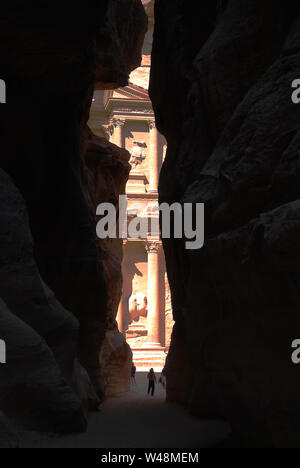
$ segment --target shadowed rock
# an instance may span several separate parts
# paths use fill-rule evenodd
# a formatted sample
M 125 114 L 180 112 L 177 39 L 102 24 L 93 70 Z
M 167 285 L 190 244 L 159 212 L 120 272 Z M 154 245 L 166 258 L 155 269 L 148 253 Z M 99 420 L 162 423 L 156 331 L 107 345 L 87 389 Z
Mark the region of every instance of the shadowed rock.
M 87 172 L 91 175 L 85 158 L 89 139 L 87 125 L 94 86 L 104 89 L 126 85 L 129 74 L 140 63 L 143 38 L 147 27 L 147 19 L 140 0 L 102 0 L 91 8 L 61 6 L 59 11 L 52 6 L 35 7 L 33 16 L 32 8 L 15 1 L 0 6 L 0 37 L 1 79 L 5 79 L 8 102 L 0 107 L 0 134 L 1 146 L 0 165 L 11 180 L 1 171 L 0 210 L 0 256 L 1 296 L 12 315 L 9 324 L 18 323 L 21 343 L 24 327 L 24 350 L 31 339 L 36 340 L 36 355 L 33 361 L 26 360 L 23 373 L 18 361 L 16 365 L 16 385 L 25 392 L 13 417 L 40 427 L 41 418 L 50 427 L 57 425 L 58 430 L 82 430 L 86 423 L 87 400 L 95 407 L 98 401 L 91 388 L 90 378 L 101 400 L 105 391 L 104 375 L 107 370 L 101 368 L 99 357 L 109 323 L 114 322 L 111 311 L 116 309 L 121 285 L 120 259 L 104 253 L 106 245 L 101 246 L 96 238 L 95 206 L 92 201 L 96 189 Z M 40 387 L 40 394 L 35 408 L 34 401 L 35 391 L 24 390 L 27 384 L 25 369 L 29 372 L 30 384 L 34 390 Z M 6 392 L 15 385 L 6 374 L 3 384 Z M 125 185 L 128 167 L 116 177 Z M 2 330 L 12 339 L 11 331 L 5 319 Z M 74 370 L 74 359 L 76 355 L 88 374 L 78 365 Z M 82 406 L 72 387 L 73 380 L 83 402 Z M 43 381 L 48 370 L 53 378 L 51 382 Z M 112 173 L 121 163 L 113 161 Z M 97 171 L 110 172 L 100 165 Z M 8 364 L 0 372 L 10 372 Z M 128 349 L 122 345 L 128 358 Z M 128 382 L 129 370 L 124 378 Z M 46 408 L 40 412 L 42 402 Z
M 174 316 L 181 333 L 174 333 L 167 363 L 168 393 L 172 400 L 184 401 L 190 410 L 202 416 L 218 416 L 227 419 L 244 444 L 252 446 L 299 446 L 299 370 L 291 362 L 291 344 L 300 327 L 299 277 L 296 266 L 300 260 L 298 244 L 300 223 L 299 142 L 300 108 L 291 103 L 291 81 L 300 75 L 299 6 L 280 2 L 244 0 L 215 1 L 203 4 L 157 0 L 150 90 L 159 129 L 168 139 L 168 150 L 160 178 L 160 201 L 205 202 L 205 244 L 203 250 L 186 252 L 180 240 L 164 240 L 164 246 L 172 293 Z M 190 372 L 183 373 L 184 382 L 178 383 L 178 368 L 193 369 L 193 385 Z M 179 365 L 178 350 L 186 347 L 187 360 Z

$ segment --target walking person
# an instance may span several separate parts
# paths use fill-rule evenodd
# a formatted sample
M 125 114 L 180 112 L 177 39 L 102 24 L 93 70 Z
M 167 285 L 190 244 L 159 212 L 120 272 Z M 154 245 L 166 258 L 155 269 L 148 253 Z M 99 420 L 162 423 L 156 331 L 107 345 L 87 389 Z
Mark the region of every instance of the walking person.
M 155 396 L 154 395 L 155 388 L 156 378 L 153 368 L 151 368 L 147 376 L 149 382 L 148 385 L 148 396 L 151 391 L 151 396 Z
M 135 367 L 134 362 L 132 362 L 131 375 L 131 379 L 133 383 L 134 381 L 135 385 L 137 385 L 136 382 L 135 376 L 136 374 L 136 365 Z

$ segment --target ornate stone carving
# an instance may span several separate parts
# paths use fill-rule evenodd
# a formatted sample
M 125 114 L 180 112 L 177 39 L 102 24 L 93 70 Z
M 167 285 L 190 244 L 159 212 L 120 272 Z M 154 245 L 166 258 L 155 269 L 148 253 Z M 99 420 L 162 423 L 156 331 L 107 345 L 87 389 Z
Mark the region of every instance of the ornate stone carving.
M 148 302 L 147 297 L 144 293 L 140 292 L 131 295 L 129 299 L 129 312 L 131 321 L 137 321 L 142 317 L 146 317 L 147 315 L 147 310 Z
M 161 243 L 158 241 L 146 241 L 145 244 L 145 246 L 147 253 L 158 253 Z
M 155 120 L 148 120 L 149 129 L 151 130 L 155 128 L 156 128 L 156 124 Z
M 132 165 L 133 169 L 134 169 L 145 160 L 146 156 L 145 152 L 143 152 L 142 147 L 143 147 L 147 146 L 144 144 L 146 143 L 135 141 L 134 140 L 133 145 L 131 152 L 131 157 L 129 163 Z
M 108 130 L 111 136 L 114 132 L 114 129 L 117 127 L 123 127 L 125 125 L 126 119 L 113 118 L 109 121 Z
M 114 118 L 111 121 L 113 126 L 116 127 L 123 127 L 125 125 L 126 119 Z
M 122 107 L 118 108 L 115 108 L 114 111 L 121 114 L 122 113 L 134 113 L 149 114 L 153 115 L 153 111 L 152 109 L 148 109 L 136 107 L 124 108 L 126 107 Z

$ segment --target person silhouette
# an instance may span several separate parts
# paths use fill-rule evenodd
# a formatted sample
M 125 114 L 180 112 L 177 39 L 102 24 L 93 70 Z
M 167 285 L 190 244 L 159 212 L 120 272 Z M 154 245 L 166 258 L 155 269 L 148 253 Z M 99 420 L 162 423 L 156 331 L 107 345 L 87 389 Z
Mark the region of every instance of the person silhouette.
M 155 396 L 154 395 L 155 388 L 156 378 L 153 367 L 151 368 L 147 376 L 149 382 L 148 385 L 148 396 L 151 391 L 151 396 Z
M 134 382 L 136 386 L 136 381 L 135 377 L 136 371 L 136 365 L 135 367 L 134 362 L 132 362 L 131 374 L 131 378 L 132 382 Z

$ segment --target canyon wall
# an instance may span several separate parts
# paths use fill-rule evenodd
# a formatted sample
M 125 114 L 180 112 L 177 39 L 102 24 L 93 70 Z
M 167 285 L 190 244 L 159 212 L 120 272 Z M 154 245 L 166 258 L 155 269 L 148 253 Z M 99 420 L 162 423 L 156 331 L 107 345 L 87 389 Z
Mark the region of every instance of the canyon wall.
M 187 203 L 205 202 L 205 244 L 201 250 L 185 250 L 183 239 L 163 240 L 171 289 L 175 324 L 166 368 L 168 400 L 181 402 L 200 417 L 220 417 L 229 421 L 241 444 L 252 446 L 279 447 L 299 446 L 300 371 L 291 361 L 291 342 L 299 336 L 300 324 L 299 272 L 300 196 L 299 172 L 300 136 L 300 107 L 291 103 L 292 81 L 300 76 L 300 6 L 282 1 L 236 0 L 203 2 L 178 0 L 156 0 L 150 91 L 159 131 L 165 135 L 168 143 L 168 151 L 160 176 L 160 201 Z
M 85 430 L 88 408 L 96 408 L 107 393 L 114 394 L 129 388 L 131 353 L 118 329 L 115 320 L 122 287 L 120 262 L 122 257 L 121 244 L 96 240 L 95 205 L 103 200 L 117 204 L 119 192 L 123 194 L 129 170 L 129 153 L 92 135 L 87 125 L 94 87 L 108 89 L 126 85 L 130 72 L 140 64 L 142 43 L 147 27 L 147 18 L 140 0 L 101 0 L 94 7 L 60 6 L 59 12 L 52 6 L 37 6 L 32 10 L 19 2 L 2 2 L 0 9 L 0 77 L 6 82 L 7 102 L 0 105 L 0 179 L 0 277 L 0 337 L 7 342 L 7 364 L 0 364 L 0 411 L 4 412 L 0 445 L 10 445 L 4 439 L 11 432 L 5 418 L 29 428 L 61 431 Z

